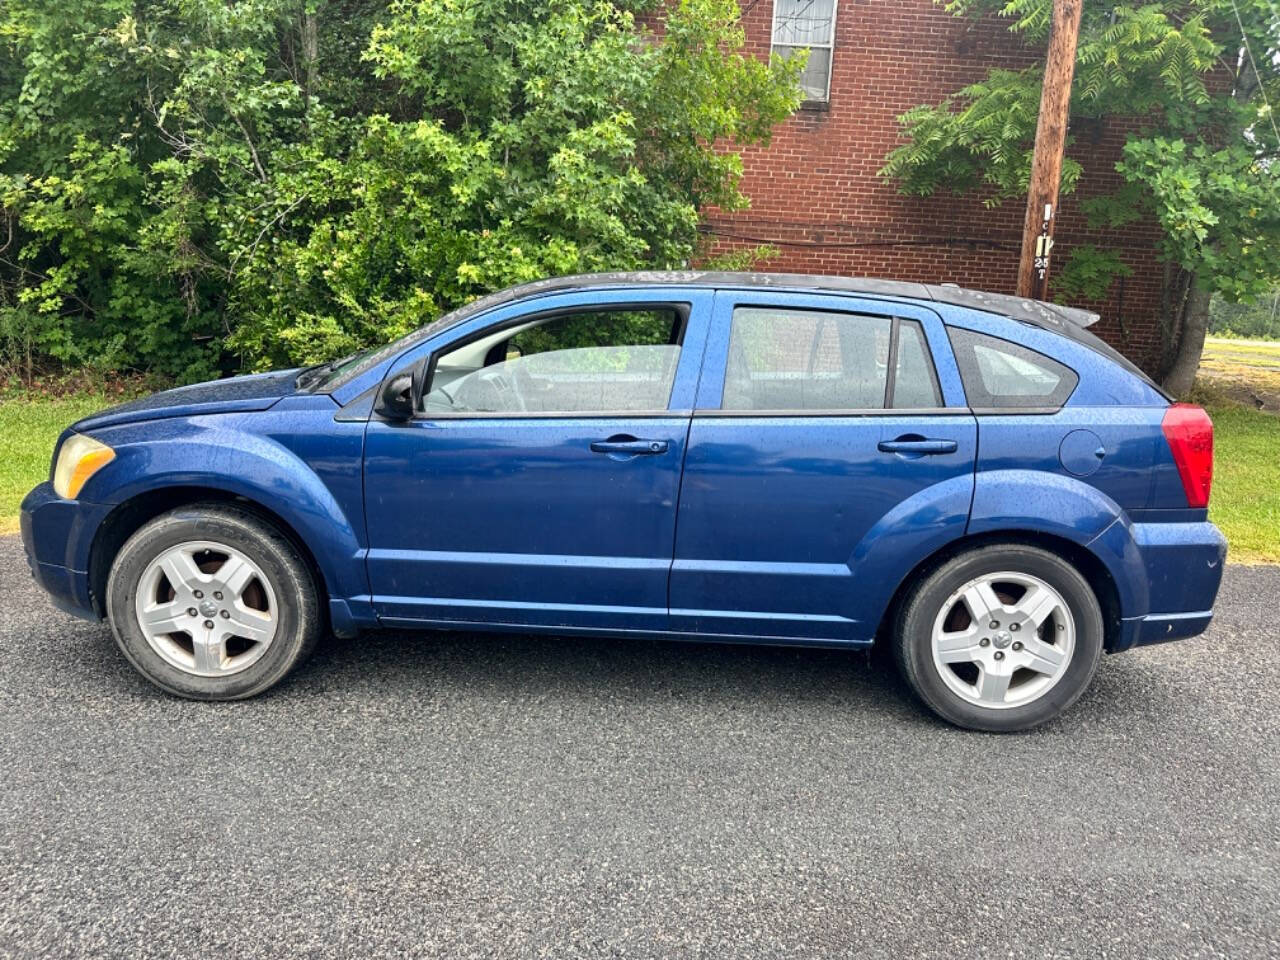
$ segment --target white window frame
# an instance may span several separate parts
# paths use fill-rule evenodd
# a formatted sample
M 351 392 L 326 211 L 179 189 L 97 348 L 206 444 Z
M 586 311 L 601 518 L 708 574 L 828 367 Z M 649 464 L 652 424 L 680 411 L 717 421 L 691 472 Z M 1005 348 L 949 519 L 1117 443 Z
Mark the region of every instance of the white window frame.
M 826 44 L 780 44 L 775 42 L 778 22 L 778 1 L 774 0 L 771 24 L 771 54 L 777 50 L 824 49 L 828 51 L 828 68 L 825 85 L 825 95 L 821 98 L 812 98 L 806 93 L 804 103 L 829 103 L 831 94 L 831 79 L 834 61 L 834 51 L 839 0 L 832 0 L 832 12 L 829 39 Z

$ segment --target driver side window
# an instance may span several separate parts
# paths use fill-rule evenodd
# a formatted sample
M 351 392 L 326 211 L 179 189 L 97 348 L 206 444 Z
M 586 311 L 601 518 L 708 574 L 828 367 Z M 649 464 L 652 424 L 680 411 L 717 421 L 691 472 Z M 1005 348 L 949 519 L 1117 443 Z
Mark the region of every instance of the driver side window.
M 667 407 L 676 373 L 685 312 L 666 305 L 652 308 L 611 308 L 552 315 L 483 334 L 437 357 L 423 403 L 424 411 L 429 414 L 578 414 L 661 411 Z

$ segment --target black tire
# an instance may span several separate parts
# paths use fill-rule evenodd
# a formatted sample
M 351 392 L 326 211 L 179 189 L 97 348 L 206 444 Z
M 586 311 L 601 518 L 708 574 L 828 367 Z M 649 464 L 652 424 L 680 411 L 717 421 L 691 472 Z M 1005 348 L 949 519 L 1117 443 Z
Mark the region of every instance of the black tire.
M 911 590 L 897 616 L 893 641 L 896 662 L 905 680 L 924 704 L 940 717 L 960 727 L 987 732 L 1014 732 L 1030 729 L 1060 715 L 1079 698 L 1091 682 L 1104 646 L 1104 623 L 1099 602 L 1088 582 L 1071 564 L 1046 550 L 1021 544 L 994 544 L 975 549 L 950 559 L 926 574 Z M 1075 648 L 1061 678 L 1038 698 L 1022 705 L 1000 708 L 979 706 L 961 697 L 944 683 L 933 657 L 932 636 L 934 622 L 952 594 L 977 577 L 998 572 L 1026 573 L 1039 578 L 1060 593 L 1076 628 Z
M 310 654 L 323 629 L 319 590 L 313 575 L 290 539 L 269 520 L 250 510 L 233 504 L 205 503 L 178 508 L 146 523 L 127 540 L 113 561 L 106 587 L 107 616 L 119 647 L 133 666 L 152 683 L 175 696 L 200 700 L 236 700 L 254 696 L 274 686 Z M 239 672 L 225 676 L 201 677 L 173 666 L 151 647 L 138 621 L 134 606 L 141 579 L 148 565 L 169 548 L 191 541 L 216 541 L 239 550 L 259 567 L 274 592 L 278 614 L 277 630 L 260 659 Z

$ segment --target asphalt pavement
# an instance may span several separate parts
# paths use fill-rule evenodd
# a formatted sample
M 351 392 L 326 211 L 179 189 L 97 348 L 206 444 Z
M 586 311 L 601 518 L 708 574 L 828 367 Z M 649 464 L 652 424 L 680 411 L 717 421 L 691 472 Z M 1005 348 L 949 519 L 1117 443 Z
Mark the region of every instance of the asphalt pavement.
M 831 957 L 1278 957 L 1280 942 L 1280 567 L 1229 567 L 1212 630 L 1205 637 L 1104 659 L 1093 688 L 1064 719 L 1030 734 L 1004 737 L 961 732 L 935 720 L 914 703 L 887 660 L 846 653 L 635 641 L 389 634 L 323 642 L 314 658 L 271 694 L 240 704 L 195 704 L 167 697 L 133 673 L 103 627 L 58 614 L 30 581 L 16 538 L 0 538 L 0 956 L 38 956 Z

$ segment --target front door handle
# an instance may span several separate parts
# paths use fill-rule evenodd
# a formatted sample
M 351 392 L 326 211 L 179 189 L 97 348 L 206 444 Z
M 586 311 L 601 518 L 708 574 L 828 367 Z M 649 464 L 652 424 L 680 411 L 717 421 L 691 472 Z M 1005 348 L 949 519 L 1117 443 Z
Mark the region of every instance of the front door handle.
M 955 453 L 959 447 L 957 441 L 941 439 L 911 438 L 899 438 L 894 440 L 880 441 L 877 448 L 880 452 L 912 455 L 931 455 Z
M 667 452 L 669 444 L 667 440 L 645 439 L 639 439 L 631 437 L 612 437 L 606 440 L 590 442 L 590 450 L 595 453 L 630 456 L 647 455 L 655 455 Z

